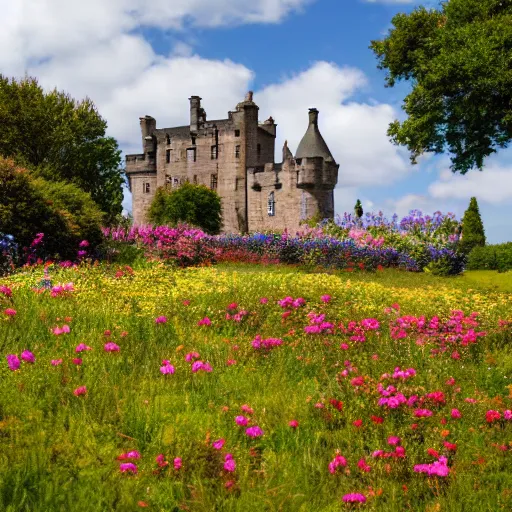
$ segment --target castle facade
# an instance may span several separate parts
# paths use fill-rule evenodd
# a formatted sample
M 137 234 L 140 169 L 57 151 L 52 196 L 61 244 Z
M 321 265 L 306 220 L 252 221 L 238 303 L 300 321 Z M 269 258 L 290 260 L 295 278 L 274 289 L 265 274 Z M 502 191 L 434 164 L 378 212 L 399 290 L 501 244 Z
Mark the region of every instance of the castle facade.
M 157 128 L 155 119 L 150 116 L 140 118 L 143 154 L 126 155 L 126 173 L 132 194 L 134 223 L 138 226 L 147 222 L 147 212 L 158 187 L 177 188 L 186 181 L 207 186 L 220 194 L 222 205 L 223 232 L 241 233 L 264 230 L 297 230 L 301 222 L 311 217 L 332 218 L 334 214 L 334 189 L 337 183 L 339 166 L 335 161 L 318 128 L 318 111 L 310 108 L 308 128 L 294 156 L 285 142 L 281 163 L 275 163 L 276 124 L 271 117 L 262 123 L 258 121 L 258 107 L 253 100 L 253 95 L 250 91 L 244 100 L 236 106 L 236 110 L 228 113 L 228 119 L 208 121 L 199 96 L 190 97 L 190 125 L 172 128 Z

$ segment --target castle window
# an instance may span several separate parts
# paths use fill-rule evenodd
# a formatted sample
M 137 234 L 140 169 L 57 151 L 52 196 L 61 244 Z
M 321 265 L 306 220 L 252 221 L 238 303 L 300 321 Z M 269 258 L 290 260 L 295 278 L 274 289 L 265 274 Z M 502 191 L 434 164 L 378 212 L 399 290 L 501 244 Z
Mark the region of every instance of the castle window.
M 275 207 L 274 192 L 271 192 L 268 197 L 267 212 L 269 216 L 275 216 Z
M 211 145 L 211 159 L 214 160 L 218 159 L 218 149 L 217 145 L 213 145 L 212 147 Z
M 196 148 L 191 148 L 187 149 L 187 161 L 190 162 L 196 162 Z
M 143 185 L 143 193 L 145 194 L 149 194 L 150 192 L 150 183 L 146 182 L 144 182 Z
M 298 159 L 296 159 L 296 163 L 297 165 L 301 165 L 302 163 L 302 159 L 300 158 Z
M 191 138 L 191 143 L 192 145 L 196 145 L 196 138 L 197 137 L 193 136 Z
M 171 150 L 169 149 L 167 150 L 166 151 L 166 163 L 170 163 L 171 161 Z
M 197 175 L 194 175 L 193 178 L 193 184 L 198 184 L 198 179 Z
M 235 148 L 235 158 L 240 158 L 240 145 L 237 145 Z
M 210 187 L 212 190 L 216 190 L 217 188 L 217 181 L 218 179 L 217 174 L 212 174 L 211 176 L 211 180 Z
M 179 187 L 179 179 L 178 177 L 174 177 L 172 181 L 172 187 L 175 188 Z
M 171 144 L 171 138 L 168 133 L 167 135 L 166 133 L 166 144 L 169 145 Z
M 261 144 L 257 144 L 257 155 L 258 159 L 260 158 L 261 154 Z
M 240 130 L 236 129 L 234 133 L 235 133 L 235 137 L 240 137 Z

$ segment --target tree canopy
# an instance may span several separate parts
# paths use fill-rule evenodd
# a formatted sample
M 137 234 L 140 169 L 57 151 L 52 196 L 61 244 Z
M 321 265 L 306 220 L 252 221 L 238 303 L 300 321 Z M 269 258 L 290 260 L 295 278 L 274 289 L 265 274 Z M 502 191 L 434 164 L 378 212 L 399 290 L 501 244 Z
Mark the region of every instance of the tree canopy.
M 18 81 L 0 75 L 0 155 L 13 158 L 19 163 L 33 170 L 46 180 L 72 183 L 90 194 L 93 200 L 107 216 L 106 221 L 114 218 L 121 213 L 123 196 L 122 185 L 124 181 L 120 153 L 116 140 L 106 136 L 107 123 L 99 114 L 93 102 L 87 98 L 82 101 L 77 101 L 65 93 L 54 90 L 47 94 L 34 78 L 28 78 Z
M 373 41 L 370 46 L 379 60 L 379 68 L 387 71 L 386 82 L 391 88 L 399 81 L 408 81 L 413 89 L 404 99 L 403 108 L 408 117 L 402 122 L 396 120 L 390 125 L 388 133 L 395 144 L 406 146 L 410 150 L 412 163 L 425 152 L 450 153 L 452 160 L 452 171 L 464 174 L 472 168 L 482 169 L 486 157 L 507 146 L 512 137 L 512 2 L 508 0 L 447 0 L 437 9 L 417 8 L 409 14 L 397 14 L 392 20 L 393 27 L 384 39 Z
M 219 232 L 221 225 L 221 201 L 219 195 L 214 191 L 203 185 L 196 185 L 189 183 L 184 183 L 180 188 L 171 191 L 161 187 L 157 189 L 155 196 L 149 210 L 149 220 L 154 223 L 161 225 L 166 224 L 175 225 L 182 222 L 198 227 L 211 234 L 215 234 Z

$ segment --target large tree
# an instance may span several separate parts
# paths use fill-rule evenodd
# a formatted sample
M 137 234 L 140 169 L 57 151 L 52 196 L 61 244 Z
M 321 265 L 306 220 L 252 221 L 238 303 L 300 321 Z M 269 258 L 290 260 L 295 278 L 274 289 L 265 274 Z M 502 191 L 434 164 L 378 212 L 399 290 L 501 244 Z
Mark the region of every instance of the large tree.
M 54 90 L 47 94 L 34 78 L 28 78 L 18 81 L 0 75 L 0 155 L 14 158 L 18 162 L 32 169 L 47 180 L 71 182 L 90 194 L 101 210 L 107 214 L 107 221 L 114 218 L 121 213 L 123 175 L 120 153 L 116 140 L 106 136 L 107 122 L 101 117 L 92 101 L 86 98 L 82 101 L 77 101 L 65 93 Z
M 452 158 L 452 171 L 464 174 L 472 168 L 483 169 L 485 157 L 507 146 L 512 137 L 512 2 L 508 0 L 447 0 L 437 9 L 418 8 L 408 14 L 397 14 L 392 21 L 393 27 L 384 39 L 371 42 L 371 47 L 379 61 L 379 68 L 387 70 L 386 83 L 391 87 L 401 80 L 409 82 L 412 88 L 404 101 L 403 108 L 408 117 L 402 122 L 397 120 L 391 124 L 388 133 L 395 143 L 407 147 L 411 154 L 411 161 L 415 163 L 418 156 L 427 152 L 441 153 L 448 152 Z

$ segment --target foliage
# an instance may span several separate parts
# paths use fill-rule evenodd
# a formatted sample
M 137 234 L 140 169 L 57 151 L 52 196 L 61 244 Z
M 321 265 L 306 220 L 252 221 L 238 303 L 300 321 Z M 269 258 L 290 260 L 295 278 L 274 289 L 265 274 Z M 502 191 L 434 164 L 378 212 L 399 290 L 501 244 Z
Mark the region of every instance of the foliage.
M 483 224 L 480 214 L 478 204 L 476 198 L 472 197 L 470 200 L 469 206 L 464 215 L 462 221 L 462 237 L 459 244 L 459 250 L 468 255 L 475 246 L 485 246 L 486 241 Z
M 26 167 L 35 168 L 37 173 L 46 180 L 71 182 L 90 194 L 101 210 L 107 214 L 106 219 L 108 223 L 121 213 L 123 196 L 122 187 L 124 180 L 120 167 L 121 163 L 120 153 L 116 140 L 106 136 L 107 123 L 99 114 L 90 98 L 79 102 L 63 92 L 53 91 L 46 94 L 35 78 L 28 78 L 18 81 L 0 76 L 0 155 L 14 158 Z
M 174 226 L 181 222 L 198 227 L 211 234 L 215 234 L 220 231 L 221 223 L 221 203 L 220 196 L 214 191 L 203 185 L 195 185 L 190 183 L 186 183 L 175 190 L 168 190 L 164 188 L 157 189 L 154 199 L 150 207 L 148 214 L 150 221 L 158 225 L 170 224 Z
M 467 266 L 468 270 L 496 270 L 503 272 L 512 270 L 512 242 L 503 244 L 480 246 L 475 246 L 468 255 L 468 262 Z
M 356 217 L 356 218 L 360 219 L 363 215 L 364 212 L 363 209 L 361 202 L 358 198 L 354 208 L 354 213 Z
M 37 244 L 40 257 L 54 257 L 58 255 L 63 258 L 75 258 L 79 243 L 83 240 L 90 238 L 90 243 L 98 243 L 101 239 L 101 226 L 102 215 L 88 194 L 70 183 L 47 182 L 41 178 L 34 179 L 28 170 L 16 166 L 12 160 L 6 160 L 0 157 L 0 232 L 12 234 L 26 257 L 35 248 L 33 244 L 38 234 L 45 233 Z
M 36 289 L 44 275 L 42 265 L 0 280 L 0 402 L 1 420 L 0 509 L 36 512 L 59 510 L 227 510 L 231 511 L 296 510 L 510 510 L 512 477 L 510 399 L 512 294 L 468 291 L 462 279 L 446 281 L 428 275 L 386 271 L 375 274 L 306 274 L 284 267 L 205 268 L 177 270 L 158 263 L 140 268 L 82 264 L 70 270 L 49 266 L 50 290 Z M 423 465 L 436 462 L 445 467 L 440 475 L 422 474 Z M 347 505 L 341 500 L 356 493 L 365 497 L 366 505 Z M 192 371 L 196 358 L 210 365 L 211 371 Z M 257 426 L 264 432 L 259 438 L 248 437 L 245 429 Z M 134 463 L 136 474 L 127 473 L 125 463 Z
M 371 47 L 379 61 L 379 68 L 387 70 L 386 81 L 389 87 L 402 80 L 410 82 L 413 90 L 405 97 L 403 107 L 408 117 L 404 122 L 395 121 L 391 124 L 388 133 L 396 144 L 405 145 L 410 150 L 413 163 L 425 152 L 441 153 L 447 151 L 452 155 L 452 170 L 463 174 L 475 167 L 482 169 L 485 157 L 507 146 L 512 136 L 512 114 L 509 107 L 512 101 L 512 76 L 509 71 L 512 65 L 512 54 L 509 50 L 512 46 L 512 5 L 509 1 L 495 0 L 449 0 L 441 3 L 438 10 L 419 7 L 407 14 L 399 13 L 392 20 L 393 27 L 384 39 L 371 42 Z

